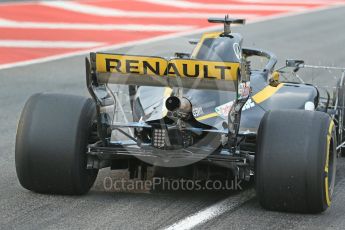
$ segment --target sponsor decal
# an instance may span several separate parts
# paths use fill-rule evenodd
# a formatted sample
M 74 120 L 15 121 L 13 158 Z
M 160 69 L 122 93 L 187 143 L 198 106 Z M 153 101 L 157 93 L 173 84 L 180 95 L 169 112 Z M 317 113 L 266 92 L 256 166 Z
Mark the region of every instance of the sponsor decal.
M 216 79 L 219 80 L 231 80 L 233 81 L 237 79 L 237 71 L 239 67 L 239 63 L 206 61 L 202 60 L 180 59 L 176 59 L 168 60 L 163 58 L 157 57 L 136 56 L 115 54 L 108 54 L 96 53 L 96 71 L 102 73 L 110 73 L 131 74 L 155 76 L 166 76 L 186 78 Z
M 315 106 L 314 102 L 311 101 L 307 101 L 305 104 L 305 110 L 314 111 L 315 110 Z
M 221 116 L 228 116 L 229 112 L 231 109 L 234 103 L 234 101 L 231 101 L 227 103 L 219 106 L 215 108 L 215 112 L 219 114 Z
M 198 117 L 204 114 L 203 109 L 202 111 L 202 107 L 196 107 L 192 109 L 192 112 L 194 117 Z
M 242 58 L 241 49 L 239 44 L 238 43 L 234 43 L 233 46 L 234 52 L 237 58 L 240 59 Z
M 255 103 L 253 102 L 251 98 L 249 98 L 245 104 L 242 109 L 242 111 L 244 111 L 251 108 L 255 106 Z
M 240 98 L 244 98 L 248 97 L 251 91 L 250 84 L 250 82 L 243 82 L 245 83 L 240 83 L 239 86 L 239 92 Z
M 228 116 L 228 115 L 234 104 L 234 101 L 231 101 L 227 103 L 222 105 L 215 108 L 216 113 L 224 117 Z M 245 104 L 242 109 L 242 111 L 244 111 L 251 108 L 255 106 L 255 103 L 249 98 Z

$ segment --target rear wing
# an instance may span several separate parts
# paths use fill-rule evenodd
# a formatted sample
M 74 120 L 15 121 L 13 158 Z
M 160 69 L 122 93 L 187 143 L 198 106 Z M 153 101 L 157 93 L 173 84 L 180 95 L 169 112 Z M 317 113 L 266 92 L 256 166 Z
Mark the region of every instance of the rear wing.
M 105 84 L 109 83 L 114 84 L 119 84 L 143 86 L 177 87 L 199 89 L 223 90 L 230 91 L 237 91 L 239 70 L 240 63 L 210 61 L 190 59 L 166 59 L 161 57 L 147 56 L 141 56 L 117 54 L 101 53 L 91 53 L 91 67 L 98 83 Z

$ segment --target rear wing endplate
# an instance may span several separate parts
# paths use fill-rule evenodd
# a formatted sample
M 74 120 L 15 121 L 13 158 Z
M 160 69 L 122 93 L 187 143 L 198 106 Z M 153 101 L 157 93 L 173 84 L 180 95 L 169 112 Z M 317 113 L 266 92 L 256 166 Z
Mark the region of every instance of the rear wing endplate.
M 160 57 L 127 55 L 119 54 L 97 53 L 91 53 L 91 65 L 94 73 L 96 74 L 97 82 L 103 84 L 111 83 L 112 84 L 119 84 L 145 86 L 175 87 L 201 89 L 237 91 L 239 68 L 240 64 L 238 63 L 209 61 L 189 59 L 167 59 Z

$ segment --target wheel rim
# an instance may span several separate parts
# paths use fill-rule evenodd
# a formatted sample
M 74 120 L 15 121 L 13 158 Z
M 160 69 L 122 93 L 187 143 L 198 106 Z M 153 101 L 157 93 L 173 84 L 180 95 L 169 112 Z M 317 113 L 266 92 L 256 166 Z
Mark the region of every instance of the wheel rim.
M 325 178 L 326 201 L 326 202 L 328 206 L 330 206 L 334 189 L 335 182 L 335 178 L 336 168 L 335 170 L 336 164 L 336 151 L 334 148 L 334 142 L 333 138 L 330 138 L 330 141 L 329 141 L 325 168 L 326 177 Z

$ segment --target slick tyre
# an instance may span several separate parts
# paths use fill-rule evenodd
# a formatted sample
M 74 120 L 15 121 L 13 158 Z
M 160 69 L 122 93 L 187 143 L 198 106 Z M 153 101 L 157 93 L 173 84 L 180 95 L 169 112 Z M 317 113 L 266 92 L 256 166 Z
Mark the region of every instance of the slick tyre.
M 20 118 L 17 130 L 15 150 L 15 160 L 17 176 L 21 185 L 25 188 L 34 192 L 43 193 L 74 195 L 80 195 L 89 191 L 97 176 L 98 170 L 90 170 L 86 169 L 86 149 L 92 131 L 91 128 L 96 114 L 95 103 L 90 99 L 78 96 L 54 94 L 35 94 L 29 98 L 25 105 Z
M 327 209 L 331 203 L 335 180 L 336 164 L 337 155 L 336 152 L 336 140 L 334 123 L 331 118 L 327 114 L 320 112 L 296 110 L 283 110 L 279 111 L 270 111 L 265 114 L 261 122 L 258 133 L 257 148 L 257 153 L 255 163 L 255 175 L 257 196 L 262 207 L 271 210 L 304 213 L 320 213 Z

